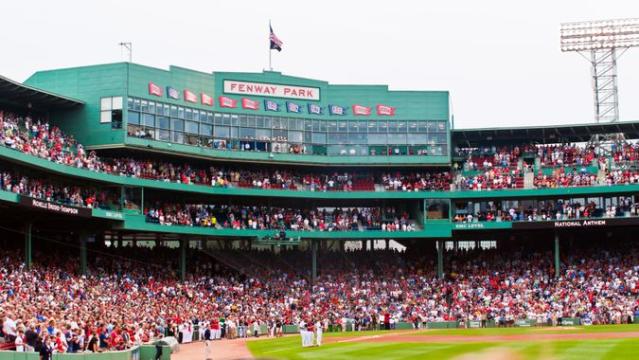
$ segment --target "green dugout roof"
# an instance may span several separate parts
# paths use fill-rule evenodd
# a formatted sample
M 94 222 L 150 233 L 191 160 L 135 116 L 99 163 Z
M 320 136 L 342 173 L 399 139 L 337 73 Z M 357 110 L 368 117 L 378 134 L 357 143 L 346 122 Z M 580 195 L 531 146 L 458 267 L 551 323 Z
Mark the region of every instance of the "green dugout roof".
M 639 138 L 639 121 L 622 121 L 613 123 L 604 123 L 557 125 L 507 128 L 507 127 L 466 129 L 455 129 L 450 132 L 454 143 L 458 146 L 467 146 L 472 147 L 485 145 L 487 143 L 501 143 L 524 142 L 547 143 L 572 142 L 586 142 L 590 140 L 593 135 L 623 133 L 627 139 L 635 139 Z
M 0 103 L 18 107 L 22 107 L 33 108 L 39 110 L 62 109 L 68 109 L 83 105 L 83 101 L 60 95 L 44 90 L 20 83 L 0 75 Z

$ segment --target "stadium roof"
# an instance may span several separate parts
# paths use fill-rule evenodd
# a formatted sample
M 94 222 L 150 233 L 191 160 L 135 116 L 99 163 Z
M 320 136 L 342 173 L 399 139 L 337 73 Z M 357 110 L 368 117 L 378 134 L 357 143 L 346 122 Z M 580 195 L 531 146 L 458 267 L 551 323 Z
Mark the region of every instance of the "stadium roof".
M 47 110 L 52 109 L 67 109 L 85 104 L 83 101 L 56 94 L 17 82 L 0 75 L 0 97 L 1 101 L 10 105 L 21 107 L 31 107 L 37 109 Z
M 625 121 L 612 123 L 559 125 L 504 128 L 453 129 L 451 134 L 454 142 L 461 145 L 474 146 L 480 143 L 485 144 L 486 141 L 501 142 L 544 142 L 548 143 L 557 142 L 586 142 L 590 140 L 593 135 L 602 134 L 606 134 L 623 133 L 627 139 L 639 139 L 639 121 Z

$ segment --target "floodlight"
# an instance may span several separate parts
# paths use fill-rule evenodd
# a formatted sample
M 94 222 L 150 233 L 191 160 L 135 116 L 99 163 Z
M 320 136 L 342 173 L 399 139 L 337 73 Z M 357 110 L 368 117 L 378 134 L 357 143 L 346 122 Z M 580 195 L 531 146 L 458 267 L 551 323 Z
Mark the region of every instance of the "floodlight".
M 628 48 L 639 46 L 639 18 L 629 18 L 627 19 L 604 20 L 563 23 L 560 28 L 560 47 L 562 52 L 578 52 L 592 64 L 592 71 L 596 122 L 615 122 L 619 120 L 616 61 Z

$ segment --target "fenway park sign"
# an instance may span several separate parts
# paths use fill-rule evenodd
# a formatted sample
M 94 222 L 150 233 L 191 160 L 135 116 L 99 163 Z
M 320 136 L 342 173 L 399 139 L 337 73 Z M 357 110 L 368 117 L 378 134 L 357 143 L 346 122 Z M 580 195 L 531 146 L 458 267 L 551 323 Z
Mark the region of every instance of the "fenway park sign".
M 288 98 L 292 99 L 311 100 L 320 101 L 320 88 L 316 87 L 307 87 L 287 85 L 265 83 L 249 82 L 229 80 L 224 80 L 224 93 L 258 96 Z
M 61 214 L 86 217 L 91 217 L 92 213 L 90 209 L 70 206 L 50 202 L 25 196 L 20 196 L 20 204 L 24 206 L 30 207 L 53 212 Z

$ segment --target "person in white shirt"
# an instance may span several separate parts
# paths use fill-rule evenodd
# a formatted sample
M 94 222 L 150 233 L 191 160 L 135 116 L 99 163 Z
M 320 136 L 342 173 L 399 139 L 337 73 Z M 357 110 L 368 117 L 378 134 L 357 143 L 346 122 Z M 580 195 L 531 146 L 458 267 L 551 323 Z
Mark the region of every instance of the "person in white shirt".
M 25 352 L 24 339 L 24 334 L 22 329 L 18 330 L 17 335 L 14 342 L 16 347 L 16 352 Z
M 2 329 L 6 339 L 7 340 L 11 341 L 15 338 L 17 334 L 16 323 L 12 318 L 12 313 L 8 312 L 7 312 L 4 319 L 3 323 L 3 327 Z
M 318 320 L 315 324 L 315 346 L 321 346 L 322 342 L 323 329 L 323 325 L 321 321 Z

